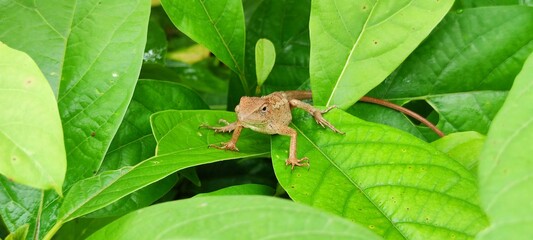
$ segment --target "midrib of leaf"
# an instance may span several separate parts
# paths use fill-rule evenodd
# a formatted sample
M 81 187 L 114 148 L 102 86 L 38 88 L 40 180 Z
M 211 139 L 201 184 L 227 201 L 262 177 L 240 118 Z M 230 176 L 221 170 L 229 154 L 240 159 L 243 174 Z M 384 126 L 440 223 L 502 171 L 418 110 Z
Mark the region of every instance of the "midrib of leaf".
M 100 189 L 89 197 L 85 199 L 82 203 L 76 206 L 65 213 L 57 222 L 62 224 L 66 222 L 66 221 L 70 221 L 69 217 L 87 203 L 92 200 L 101 193 L 107 189 L 118 181 L 122 179 L 123 176 L 129 173 L 133 170 L 144 164 L 144 163 L 158 158 L 172 155 L 190 151 L 191 152 L 195 152 L 193 150 L 204 149 L 208 146 L 207 145 L 201 146 L 193 148 L 189 148 L 171 152 L 155 156 L 147 159 L 139 163 L 134 166 L 129 166 L 121 168 L 125 173 L 121 174 L 113 180 L 109 182 L 110 183 Z M 141 188 L 150 184 L 151 183 L 147 183 L 142 186 L 136 188 L 130 191 L 129 193 L 133 192 Z M 261 156 L 266 154 L 269 152 L 265 153 L 249 154 L 251 156 Z M 154 181 L 154 182 L 162 179 L 172 173 L 168 173 L 170 174 L 165 175 Z M 128 193 L 122 195 L 122 197 L 127 195 Z M 221 158 L 223 160 L 230 158 Z M 112 203 L 114 202 L 109 202 L 108 205 Z M 116 169 L 111 171 L 117 171 Z M 115 199 L 119 200 L 120 198 Z
M 424 100 L 428 101 L 432 98 L 437 97 L 445 97 L 453 95 L 470 94 L 480 93 L 495 92 L 502 92 L 506 93 L 510 91 L 507 90 L 477 90 L 473 91 L 455 92 L 446 93 L 432 94 L 428 94 L 419 96 L 415 96 L 390 98 L 383 98 L 383 100 L 394 101 L 404 101 L 409 100 L 407 101 L 418 100 Z
M 40 227 L 40 223 L 42 214 L 44 199 L 44 190 L 41 190 L 41 197 L 40 199 L 38 212 L 36 218 L 35 230 L 34 234 L 34 238 L 35 240 L 39 240 Z
M 65 61 L 66 52 L 67 52 L 68 41 L 70 38 L 74 21 L 74 17 L 76 10 L 78 0 L 74 0 L 73 6 L 72 13 L 70 17 L 70 22 L 69 26 L 70 26 L 66 35 L 65 37 L 58 33 L 64 40 L 63 49 L 60 64 L 60 68 L 58 72 L 59 76 L 59 79 L 56 100 L 57 98 L 58 104 L 59 102 L 59 98 L 61 87 L 61 82 L 63 78 L 63 72 Z
M 115 180 L 111 181 L 105 186 L 97 191 L 74 208 L 70 210 L 64 215 L 63 215 L 61 219 L 58 219 L 57 223 L 61 223 L 61 224 L 69 220 L 70 220 L 69 217 L 87 203 L 91 200 L 96 196 L 97 196 L 105 190 L 110 186 L 115 183 L 122 177 L 128 173 L 133 169 L 139 165 L 139 164 L 133 167 L 127 166 L 120 169 L 125 170 L 124 172 L 116 177 Z M 146 161 L 150 160 L 152 158 L 145 160 Z
M 349 55 L 338 78 L 326 104 L 326 106 L 330 106 L 332 99 L 336 92 L 340 82 L 345 73 L 346 70 L 356 49 L 357 46 L 359 46 L 359 43 L 362 37 L 365 33 L 366 28 L 368 27 L 368 23 L 371 18 L 373 14 L 377 4 L 378 4 L 379 0 L 376 0 L 375 4 L 373 5 L 371 10 L 364 24 L 360 34 L 359 35 L 355 43 L 354 43 Z M 342 20 L 342 16 L 340 13 L 339 15 Z M 338 8 L 336 4 L 335 6 L 338 11 Z M 344 19 L 343 21 L 343 25 L 344 23 Z
M 216 24 L 213 20 L 204 3 L 205 2 L 201 0 L 197 0 L 201 5 L 206 15 L 211 23 L 217 34 L 217 37 L 220 39 L 224 46 L 226 50 L 229 54 L 236 67 L 238 71 L 238 74 L 244 89 L 247 94 L 248 92 L 248 86 L 247 82 L 244 78 L 244 72 L 235 58 L 232 51 L 230 49 L 225 40 L 222 36 Z
M 298 131 L 300 135 L 304 137 L 314 148 L 320 152 L 320 154 L 324 156 L 345 178 L 349 180 L 349 182 L 357 188 L 366 198 L 380 213 L 384 217 L 385 217 L 390 224 L 404 239 L 408 239 L 392 222 L 392 221 L 377 205 L 364 190 L 353 181 L 352 178 L 341 169 L 327 154 L 323 152 L 321 148 L 317 145 L 299 128 L 295 125 L 296 124 L 291 123 L 291 126 Z
M 97 61 L 106 48 L 102 47 L 101 49 L 90 64 L 85 70 L 85 72 L 81 75 L 76 83 L 69 88 L 66 93 L 65 91 L 58 100 L 59 103 L 63 99 L 70 94 L 70 93 L 84 78 L 89 71 Z M 128 15 L 122 18 L 122 22 L 114 29 L 107 42 L 102 46 L 108 46 L 111 40 L 116 33 L 122 26 L 131 16 L 137 9 L 132 9 Z M 65 125 L 82 113 L 88 108 L 98 101 L 97 100 L 104 96 L 102 93 L 97 99 L 92 100 L 91 104 L 87 105 L 84 109 L 73 116 L 63 125 Z M 65 48 L 62 64 L 64 64 L 64 60 L 66 53 L 66 46 Z M 117 85 L 118 81 L 107 89 L 108 90 Z M 72 29 L 72 28 L 69 31 L 69 36 Z M 85 18 L 79 21 L 82 22 Z M 67 41 L 64 42 L 67 43 Z
M 112 149 L 109 149 L 106 154 L 107 155 L 108 155 L 117 151 L 121 150 L 121 149 L 126 147 L 132 144 L 134 144 L 140 142 L 145 139 L 154 136 L 151 134 L 147 134 L 145 135 L 128 142 L 122 144 L 116 148 Z

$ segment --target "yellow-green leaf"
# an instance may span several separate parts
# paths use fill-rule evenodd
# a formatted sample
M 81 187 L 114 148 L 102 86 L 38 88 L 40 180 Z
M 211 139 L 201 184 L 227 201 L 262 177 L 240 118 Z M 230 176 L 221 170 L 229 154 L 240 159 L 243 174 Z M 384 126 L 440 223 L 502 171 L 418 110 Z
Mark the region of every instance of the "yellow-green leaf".
M 508 97 L 492 123 L 488 133 L 485 145 L 481 154 L 479 166 L 479 181 L 482 206 L 491 220 L 491 225 L 479 235 L 479 239 L 524 239 L 533 236 L 533 197 L 531 193 L 533 186 L 533 156 L 530 151 L 533 143 L 533 54 L 530 54 L 524 65 L 523 69 L 516 78 Z
M 0 173 L 16 182 L 42 189 L 54 189 L 58 194 L 62 195 L 62 187 L 66 170 L 66 156 L 61 122 L 55 97 L 49 84 L 36 64 L 26 53 L 11 48 L 0 42 L 0 93 Z
M 276 56 L 275 48 L 273 44 L 270 40 L 262 38 L 257 41 L 255 49 L 256 70 L 257 82 L 259 88 L 265 81 L 269 75 L 273 67 L 275 62 Z
M 384 80 L 427 36 L 448 11 L 453 4 L 453 0 L 430 1 L 426 0 L 401 0 L 389 1 L 367 0 L 314 0 L 312 4 L 310 22 L 311 56 L 310 63 L 311 82 L 314 102 L 318 105 L 336 105 L 345 109 L 357 101 L 361 97 Z

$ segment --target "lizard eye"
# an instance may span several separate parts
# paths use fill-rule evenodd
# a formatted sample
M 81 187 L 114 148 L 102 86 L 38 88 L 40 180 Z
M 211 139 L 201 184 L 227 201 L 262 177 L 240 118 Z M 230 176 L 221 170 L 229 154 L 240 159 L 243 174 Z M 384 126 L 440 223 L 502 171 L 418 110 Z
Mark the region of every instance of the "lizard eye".
M 267 106 L 263 106 L 261 109 L 262 112 L 266 112 L 267 110 Z

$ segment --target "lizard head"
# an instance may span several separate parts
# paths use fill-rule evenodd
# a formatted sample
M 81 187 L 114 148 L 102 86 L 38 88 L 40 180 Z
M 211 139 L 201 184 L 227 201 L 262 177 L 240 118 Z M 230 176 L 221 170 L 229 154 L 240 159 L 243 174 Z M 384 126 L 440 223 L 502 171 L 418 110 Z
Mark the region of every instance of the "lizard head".
M 267 123 L 269 119 L 269 114 L 270 110 L 269 107 L 269 103 L 267 99 L 256 97 L 241 97 L 239 105 L 236 106 L 235 111 L 237 115 L 238 119 L 244 126 L 252 129 L 257 131 L 257 128 L 263 128 Z

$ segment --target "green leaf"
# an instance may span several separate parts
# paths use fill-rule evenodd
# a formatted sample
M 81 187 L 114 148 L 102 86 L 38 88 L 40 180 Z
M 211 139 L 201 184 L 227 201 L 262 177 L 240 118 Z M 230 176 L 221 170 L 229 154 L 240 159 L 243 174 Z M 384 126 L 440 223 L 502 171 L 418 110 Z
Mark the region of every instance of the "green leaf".
M 62 187 L 66 170 L 66 155 L 62 128 L 56 101 L 50 86 L 34 61 L 25 53 L 15 50 L 0 42 L 0 101 L 0 158 L 0 173 L 11 179 L 15 182 L 42 189 L 53 189 L 62 196 Z
M 311 54 L 310 68 L 314 102 L 318 105 L 337 105 L 341 108 L 346 109 L 373 88 L 383 81 L 423 40 L 444 16 L 453 4 L 452 0 L 435 1 L 419 0 L 385 1 L 362 1 L 338 0 L 333 2 L 325 0 L 312 1 L 310 24 Z
M 303 84 L 309 80 L 309 54 L 310 50 L 309 29 L 309 20 L 311 0 L 279 0 L 275 1 L 265 0 L 243 0 L 246 20 L 246 46 L 252 46 L 261 38 L 268 38 L 276 47 L 276 61 L 267 81 L 263 84 L 262 93 L 265 94 L 275 91 L 290 90 L 301 89 Z M 245 55 L 246 63 L 246 73 L 248 78 L 255 77 L 255 52 L 253 48 L 247 47 Z
M 468 131 L 476 131 L 485 135 L 493 118 L 503 103 L 514 78 L 521 68 L 526 58 L 533 50 L 533 8 L 518 6 L 500 6 L 468 9 L 449 13 L 430 36 L 424 41 L 388 79 L 370 93 L 371 95 L 385 99 L 406 102 L 417 100 L 425 101 L 434 108 L 440 117 L 438 127 L 446 133 Z M 384 115 L 382 119 L 388 118 Z
M 0 30 L 0 40 L 26 52 L 35 59 L 54 89 L 58 94 L 58 103 L 64 130 L 67 160 L 73 164 L 67 164 L 68 170 L 66 181 L 67 187 L 77 180 L 94 174 L 103 159 L 106 150 L 123 117 L 132 95 L 140 68 L 143 49 L 145 45 L 149 11 L 149 1 L 145 0 L 127 1 L 111 0 L 107 1 L 97 1 L 67 2 L 35 1 L 22 8 L 19 2 L 10 1 L 1 8 L 0 15 L 7 16 Z M 96 21 L 87 21 L 94 18 Z M 55 81 L 61 79 L 61 83 Z M 50 67 L 51 62 L 54 66 Z
M 167 81 L 174 81 L 184 85 L 194 90 L 213 108 L 220 108 L 219 106 L 225 105 L 228 91 L 228 83 L 227 79 L 231 70 L 224 68 L 225 72 L 221 73 L 213 71 L 213 68 L 218 68 L 220 69 L 218 61 L 214 57 L 203 61 L 199 62 L 192 65 L 185 63 L 170 61 L 167 60 L 166 66 L 155 64 L 144 64 L 141 73 L 140 78 L 145 78 L 162 80 Z
M 533 89 L 532 81 L 533 77 L 533 54 L 531 54 L 525 63 L 522 70 L 515 80 L 509 95 L 490 128 L 485 145 L 481 154 L 479 169 L 479 182 L 482 205 L 491 220 L 491 225 L 479 235 L 479 239 L 499 239 L 503 238 L 516 239 L 533 235 L 533 231 L 531 227 L 533 223 L 533 209 L 531 191 L 533 184 L 532 172 L 533 160 L 531 153 L 533 134 Z
M 507 95 L 507 91 L 485 91 L 481 90 L 454 94 L 452 93 L 427 97 L 427 101 L 441 117 L 437 125 L 444 133 L 451 133 L 465 131 L 475 131 L 481 133 L 486 134 L 491 123 L 496 114 L 502 105 Z
M 274 46 L 272 42 L 267 39 L 263 38 L 258 40 L 255 46 L 255 57 L 256 69 L 257 83 L 258 87 L 262 86 L 265 81 L 270 73 L 274 65 L 276 57 L 276 51 Z
M 74 185 L 66 196 L 59 212 L 59 222 L 63 223 L 92 212 L 106 206 L 139 189 L 163 178 L 179 170 L 198 165 L 232 159 L 259 156 L 263 156 L 268 153 L 268 136 L 247 131 L 243 131 L 239 143 L 240 152 L 231 152 L 208 148 L 208 144 L 217 144 L 230 138 L 222 134 L 216 134 L 211 130 L 198 128 L 201 124 L 217 122 L 221 117 L 232 121 L 236 114 L 227 112 L 199 110 L 181 111 L 168 110 L 154 114 L 151 119 L 154 135 L 158 142 L 157 155 L 134 166 L 122 168 L 118 170 L 104 172 L 96 176 L 82 180 Z M 187 136 L 187 141 L 183 141 L 184 136 Z
M 118 131 L 113 140 L 99 171 L 115 170 L 125 166 L 132 166 L 155 155 L 156 143 L 150 127 L 150 115 L 155 112 L 170 109 L 196 109 L 207 108 L 207 106 L 198 95 L 191 90 L 179 84 L 171 82 L 151 80 L 139 80 L 136 87 L 132 101 L 129 106 L 123 121 Z M 147 206 L 166 194 L 174 185 L 177 179 L 175 176 L 169 176 L 127 196 L 99 211 L 93 213 L 88 217 L 100 217 L 119 216 L 131 211 L 137 209 Z
M 169 17 L 179 30 L 195 41 L 205 46 L 226 65 L 241 77 L 241 83 L 245 90 L 249 91 L 248 83 L 244 78 L 244 59 L 245 37 L 244 15 L 241 1 L 223 0 L 213 1 L 191 0 L 183 0 L 178 2 L 170 0 L 162 0 L 161 3 Z
M 52 190 L 47 191 L 39 190 L 27 186 L 14 183 L 0 175 L 0 207 L 0 212 L 3 222 L 9 231 L 14 232 L 25 224 L 29 224 L 28 235 L 36 239 L 42 239 L 45 233 L 40 231 L 46 231 L 54 225 L 57 213 L 58 203 L 59 196 Z M 36 219 L 37 216 L 41 219 Z
M 19 228 L 14 232 L 10 233 L 6 238 L 5 240 L 21 240 L 26 239 L 28 233 L 29 225 L 30 224 L 25 224 Z
M 273 136 L 272 149 L 273 165 L 280 183 L 293 200 L 332 212 L 366 226 L 386 239 L 411 238 L 432 239 L 472 238 L 487 225 L 487 221 L 478 204 L 478 194 L 475 177 L 463 166 L 414 136 L 386 126 L 365 122 L 339 110 L 330 111 L 325 116 L 334 126 L 345 133 L 344 135 L 334 133 L 317 125 L 313 119 L 301 110 L 294 113 L 293 126 L 298 131 L 298 147 L 297 158 L 309 157 L 310 168 L 300 167 L 292 170 L 285 165 L 289 147 L 289 137 Z
M 99 172 L 110 170 L 115 170 L 125 166 L 131 166 L 155 155 L 156 141 L 152 134 L 152 130 L 150 124 L 150 116 L 156 112 L 172 109 L 177 110 L 204 109 L 209 108 L 196 93 L 180 84 L 171 82 L 144 79 L 138 81 L 134 94 L 123 121 L 111 144 Z
M 23 1 L 5 0 L 1 2 L 0 15 L 2 18 L 2 24 L 0 24 L 0 41 L 16 49 L 23 51 L 29 55 L 39 66 L 42 72 L 49 82 L 56 98 L 59 92 L 60 82 L 62 77 L 63 61 L 64 54 L 66 53 L 67 41 L 73 22 L 74 2 L 68 2 L 57 0 Z
M 86 9 L 89 15 L 76 15 L 74 19 L 75 27 L 69 36 L 74 39 L 72 43 L 81 42 L 68 48 L 67 52 L 72 51 L 72 54 L 66 54 L 64 61 L 63 78 L 58 101 L 66 137 L 67 159 L 72 164 L 67 164 L 67 184 L 71 184 L 76 181 L 95 174 L 102 162 L 109 145 L 121 122 L 132 97 L 142 62 L 143 50 L 145 46 L 149 13 L 150 9 L 149 2 L 145 0 L 127 1 L 110 0 L 104 2 L 84 3 L 80 6 L 72 6 L 77 8 Z M 79 61 L 79 55 L 87 56 L 83 61 Z M 98 21 L 85 21 L 89 18 L 98 18 Z M 93 36 L 93 32 L 98 32 L 97 36 Z
M 241 185 L 231 186 L 211 192 L 207 193 L 202 193 L 195 196 L 195 197 L 214 196 L 238 195 L 259 195 L 274 196 L 275 190 L 269 186 L 257 184 L 243 184 Z
M 509 5 L 520 5 L 533 6 L 533 2 L 526 0 L 459 0 L 455 1 L 455 7 L 458 8 L 469 8 L 482 7 L 488 6 Z
M 118 218 L 79 218 L 74 221 L 71 221 L 63 225 L 59 231 L 55 234 L 53 239 L 68 240 L 76 240 L 85 239 L 93 233 L 107 225 Z
M 421 139 L 426 140 L 426 138 L 417 127 L 407 116 L 396 110 L 388 108 L 383 106 L 370 103 L 358 102 L 346 110 L 349 113 L 363 120 L 383 124 L 397 128 L 407 132 Z
M 149 0 L 123 1 L 116 0 L 96 1 L 70 1 L 50 0 L 22 1 L 5 0 L 1 2 L 0 14 L 2 21 L 0 28 L 0 40 L 16 49 L 26 52 L 35 60 L 57 95 L 59 111 L 61 117 L 67 155 L 67 172 L 64 185 L 67 190 L 76 181 L 95 174 L 102 161 L 112 139 L 120 124 L 132 96 L 142 60 L 142 55 L 145 44 L 150 4 Z M 2 217 L 11 230 L 25 223 L 30 223 L 28 236 L 39 239 L 48 233 L 48 238 L 57 230 L 57 226 L 49 232 L 55 223 L 58 208 L 62 199 L 52 192 L 30 191 L 7 181 L 3 186 L 0 198 L 8 199 L 13 205 L 21 205 L 11 209 L 7 214 L 2 213 Z M 22 198 L 12 198 L 13 194 Z M 17 221 L 22 218 L 26 221 Z
M 476 132 L 471 131 L 469 132 L 462 132 L 454 133 L 450 134 L 431 143 L 435 148 L 445 153 L 453 159 L 460 163 L 474 174 L 477 174 L 478 159 L 482 149 L 485 142 L 486 137 Z
M 218 197 L 202 197 L 160 204 L 128 214 L 90 236 L 88 239 L 150 239 L 154 238 L 165 239 L 173 238 L 194 239 L 321 239 L 379 239 L 375 234 L 342 218 L 284 200 L 269 197 L 251 196 L 222 196 Z

